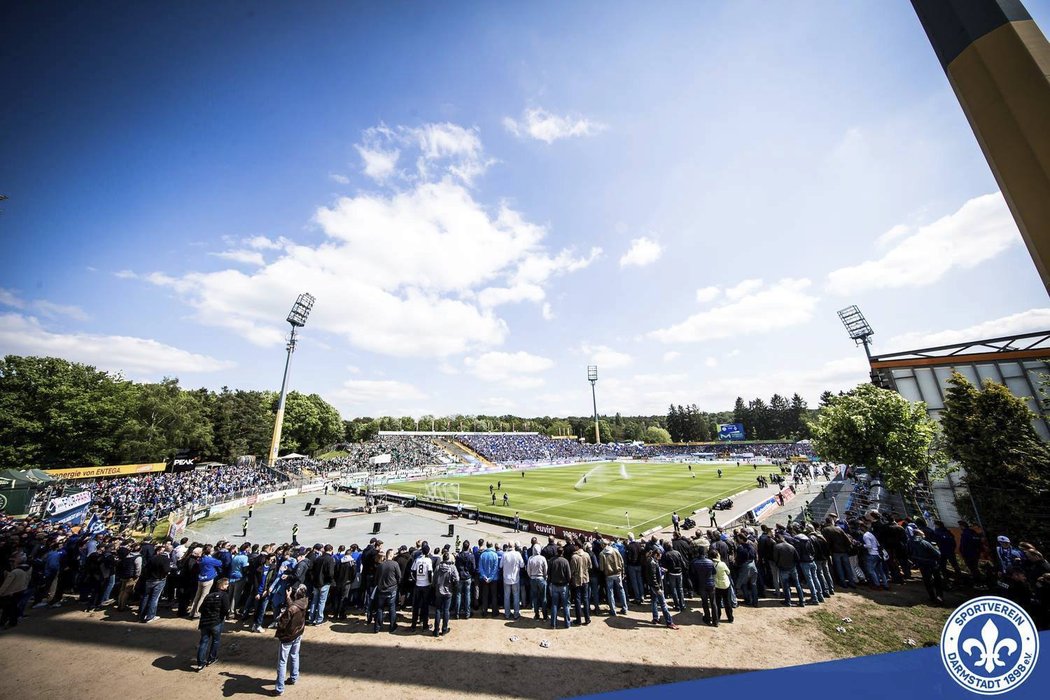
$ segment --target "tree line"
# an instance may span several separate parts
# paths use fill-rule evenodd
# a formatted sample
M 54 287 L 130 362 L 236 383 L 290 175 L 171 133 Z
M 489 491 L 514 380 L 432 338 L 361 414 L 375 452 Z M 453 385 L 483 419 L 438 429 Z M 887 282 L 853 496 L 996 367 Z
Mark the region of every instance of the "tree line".
M 157 383 L 141 383 L 82 364 L 51 357 L 8 356 L 0 363 L 0 466 L 22 468 L 49 468 L 163 461 L 184 448 L 204 459 L 229 463 L 242 455 L 266 455 L 270 446 L 278 393 L 267 391 L 188 389 L 181 387 L 177 379 L 167 378 Z M 337 410 L 318 396 L 290 392 L 287 398 L 280 452 L 314 452 L 342 438 L 344 426 Z

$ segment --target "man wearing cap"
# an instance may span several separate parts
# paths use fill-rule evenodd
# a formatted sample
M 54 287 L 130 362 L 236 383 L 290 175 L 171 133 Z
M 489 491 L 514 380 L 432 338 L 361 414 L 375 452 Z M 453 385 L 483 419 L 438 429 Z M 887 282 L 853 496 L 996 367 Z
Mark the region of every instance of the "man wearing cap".
M 916 529 L 913 534 L 913 538 L 908 543 L 908 556 L 919 570 L 930 600 L 937 603 L 943 603 L 943 597 L 944 585 L 939 566 L 941 555 L 939 548 L 932 542 L 927 539 L 925 532 L 921 529 Z

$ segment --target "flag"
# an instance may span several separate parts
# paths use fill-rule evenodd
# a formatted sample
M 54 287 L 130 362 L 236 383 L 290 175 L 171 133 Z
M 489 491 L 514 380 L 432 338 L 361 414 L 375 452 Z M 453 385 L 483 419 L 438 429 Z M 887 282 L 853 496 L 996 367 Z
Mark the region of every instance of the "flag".
M 86 531 L 88 535 L 95 535 L 106 531 L 106 529 L 99 519 L 97 514 L 93 514 L 90 519 L 86 527 Z

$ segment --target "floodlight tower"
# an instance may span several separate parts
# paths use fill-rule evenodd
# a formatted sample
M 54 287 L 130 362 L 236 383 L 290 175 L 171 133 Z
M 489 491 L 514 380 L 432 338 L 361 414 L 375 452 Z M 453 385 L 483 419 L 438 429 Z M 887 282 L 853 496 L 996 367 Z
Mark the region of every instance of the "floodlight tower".
M 872 358 L 870 350 L 871 338 L 875 333 L 857 306 L 853 305 L 837 312 L 850 337 L 858 345 L 863 345 L 870 367 L 871 367 Z M 873 369 L 870 373 L 871 380 L 874 385 L 881 388 L 892 388 L 892 384 L 879 372 Z
M 291 357 L 295 349 L 297 338 L 297 328 L 305 326 L 306 321 L 315 302 L 315 297 L 308 293 L 304 293 L 299 295 L 286 319 L 291 326 L 291 331 L 287 345 L 287 353 L 281 389 L 269 455 L 268 465 L 272 467 L 275 463 L 278 453 L 282 430 Z
M 850 338 L 854 340 L 857 345 L 862 345 L 870 363 L 871 357 L 870 348 L 871 338 L 874 334 L 874 332 L 860 310 L 855 304 L 837 312 L 839 317 L 849 334 Z
M 596 393 L 595 386 L 598 378 L 597 367 L 592 365 L 587 368 L 588 381 L 591 383 L 592 389 L 592 400 L 594 416 L 596 440 L 596 444 L 601 444 L 600 436 L 598 412 L 596 406 Z

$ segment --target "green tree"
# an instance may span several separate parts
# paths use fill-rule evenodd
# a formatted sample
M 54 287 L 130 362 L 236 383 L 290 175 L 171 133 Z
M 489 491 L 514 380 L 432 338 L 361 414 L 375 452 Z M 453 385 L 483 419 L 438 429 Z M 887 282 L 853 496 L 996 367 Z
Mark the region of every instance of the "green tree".
M 603 419 L 599 419 L 599 426 L 600 436 L 603 443 L 612 441 L 610 436 L 614 433 L 611 424 L 607 421 Z M 585 439 L 588 443 L 595 443 L 595 427 L 592 419 L 587 425 L 584 435 Z
M 965 481 L 986 525 L 1015 537 L 1033 538 L 1050 536 L 1050 525 L 1045 518 L 1033 518 L 1033 514 L 1046 512 L 1045 502 L 1050 484 L 1046 470 L 1050 462 L 1050 447 L 1039 438 L 1031 423 L 1035 417 L 1023 398 L 1015 396 L 1002 384 L 987 380 L 979 390 L 956 371 L 949 379 L 941 421 L 945 454 L 965 470 Z
M 116 457 L 117 435 L 127 413 L 127 398 L 131 384 L 118 375 L 112 375 L 90 366 L 51 357 L 23 357 L 8 355 L 0 365 L 0 465 L 18 468 L 38 468 L 65 467 L 113 463 Z
M 316 394 L 305 395 L 294 391 L 287 396 L 281 444 L 281 451 L 286 452 L 297 452 L 311 454 L 340 440 L 343 434 L 343 424 L 338 411 Z
M 665 444 L 671 442 L 671 437 L 669 433 L 666 429 L 655 426 L 650 426 L 645 429 L 644 438 L 643 438 L 646 443 L 655 444 Z
M 128 397 L 128 416 L 119 432 L 118 457 L 123 462 L 159 461 L 173 455 L 177 450 L 186 449 L 199 454 L 209 454 L 212 449 L 212 426 L 207 417 L 206 406 L 199 393 L 181 390 L 177 379 L 165 378 L 160 383 L 133 384 Z
M 275 398 L 274 392 L 234 390 L 224 387 L 220 392 L 211 394 L 206 399 L 207 413 L 213 430 L 213 450 L 211 456 L 228 463 L 243 455 L 266 455 L 272 436 L 274 416 L 270 410 Z
M 863 384 L 844 395 L 833 399 L 821 412 L 814 428 L 814 441 L 817 453 L 827 459 L 852 465 L 864 465 L 880 476 L 890 490 L 903 490 L 912 486 L 917 475 L 931 466 L 931 446 L 936 430 L 935 423 L 927 416 L 925 403 L 911 403 L 895 392 L 878 388 L 870 384 Z

